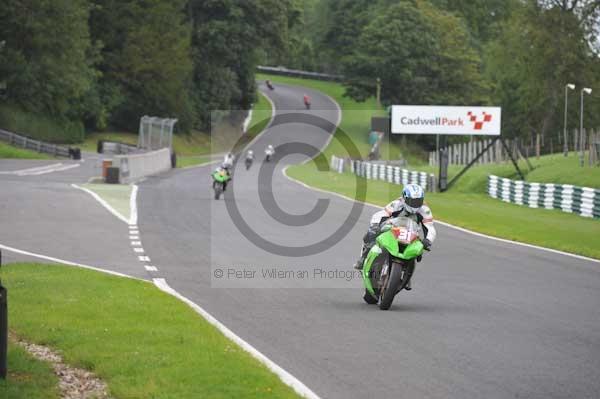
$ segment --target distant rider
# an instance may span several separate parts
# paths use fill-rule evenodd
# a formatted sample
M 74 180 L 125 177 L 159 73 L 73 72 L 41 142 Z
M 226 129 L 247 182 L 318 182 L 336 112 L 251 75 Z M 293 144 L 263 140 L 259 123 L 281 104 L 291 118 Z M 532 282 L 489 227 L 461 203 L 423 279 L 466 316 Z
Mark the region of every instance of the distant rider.
M 235 160 L 235 156 L 230 152 L 228 152 L 225 156 L 222 165 L 223 168 L 226 169 L 231 175 L 230 171 L 233 166 Z
M 269 144 L 266 148 L 265 151 L 266 157 L 266 161 L 269 162 L 272 158 L 275 153 L 275 149 L 274 149 L 273 145 Z
M 403 190 L 401 197 L 393 201 L 380 211 L 376 212 L 371 219 L 369 229 L 363 239 L 364 243 L 361 256 L 354 267 L 358 270 L 362 270 L 364 261 L 369 251 L 373 246 L 380 231 L 381 223 L 392 218 L 403 216 L 411 218 L 415 221 L 422 227 L 424 236 L 422 241 L 423 245 L 426 249 L 430 249 L 436 237 L 436 231 L 433 222 L 433 218 L 431 210 L 424 202 L 424 191 L 420 185 L 414 184 L 406 184 Z M 406 287 L 407 291 L 411 289 L 410 280 Z
M 304 103 L 306 108 L 309 109 L 311 104 L 311 97 L 306 94 L 304 94 L 303 99 Z
M 251 166 L 253 162 L 254 158 L 254 155 L 253 150 L 248 150 L 246 154 L 245 161 L 246 170 L 248 170 Z

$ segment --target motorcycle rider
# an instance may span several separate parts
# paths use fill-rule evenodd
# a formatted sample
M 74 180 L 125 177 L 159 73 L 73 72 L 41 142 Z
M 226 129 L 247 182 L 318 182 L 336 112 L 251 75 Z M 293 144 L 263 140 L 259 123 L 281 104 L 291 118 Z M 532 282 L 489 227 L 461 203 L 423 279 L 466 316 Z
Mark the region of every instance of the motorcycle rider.
M 248 150 L 246 154 L 245 162 L 247 170 L 250 167 L 254 159 L 254 155 L 253 150 Z
M 230 152 L 228 152 L 225 156 L 222 165 L 223 169 L 224 168 L 229 172 L 233 165 L 235 160 L 235 156 Z
M 275 152 L 274 146 L 270 144 L 266 147 L 265 151 L 266 157 L 267 162 L 269 162 L 273 156 Z
M 304 93 L 303 100 L 306 108 L 309 109 L 311 104 L 311 99 L 309 95 L 305 94 Z
M 219 173 L 223 172 L 227 174 L 229 177 L 229 179 L 224 181 L 223 184 L 223 191 L 227 191 L 226 190 L 228 183 L 228 181 L 231 180 L 231 176 L 230 167 L 232 166 L 226 166 L 224 161 L 219 167 L 217 167 L 213 173 Z M 214 189 L 216 182 L 217 184 L 216 180 L 213 180 L 213 187 Z
M 419 184 L 408 184 L 404 186 L 401 197 L 391 202 L 383 209 L 375 213 L 371 219 L 369 228 L 363 239 L 363 243 L 362 253 L 354 268 L 358 270 L 362 270 L 364 261 L 369 251 L 375 243 L 375 240 L 379 233 L 382 222 L 395 217 L 402 216 L 408 217 L 414 220 L 422 227 L 424 235 L 422 242 L 425 249 L 429 250 L 436 237 L 436 231 L 433 222 L 433 218 L 431 210 L 424 202 L 424 190 Z M 405 288 L 411 290 L 410 279 Z

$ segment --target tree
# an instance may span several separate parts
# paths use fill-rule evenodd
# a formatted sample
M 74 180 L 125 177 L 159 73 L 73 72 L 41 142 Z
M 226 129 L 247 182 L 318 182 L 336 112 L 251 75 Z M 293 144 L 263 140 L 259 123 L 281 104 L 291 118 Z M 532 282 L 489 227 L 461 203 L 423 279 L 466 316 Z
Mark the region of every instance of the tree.
M 0 10 L 0 40 L 4 41 L 4 45 L 0 52 L 0 73 L 7 86 L 7 101 L 17 105 L 29 111 L 49 115 L 58 118 L 77 117 L 71 110 L 72 105 L 80 101 L 92 86 L 95 74 L 93 63 L 96 59 L 91 45 L 87 23 L 88 15 L 88 3 L 83 0 L 4 0 Z
M 480 59 L 475 50 L 470 46 L 468 33 L 461 19 L 449 13 L 441 11 L 425 1 L 401 2 L 388 8 L 364 28 L 353 53 L 344 60 L 347 94 L 360 101 L 374 94 L 375 78 L 380 77 L 382 84 L 382 101 L 387 104 L 476 104 L 485 102 L 485 87 L 480 71 Z
M 99 65 L 100 74 L 98 91 L 104 95 L 103 103 L 111 102 L 114 107 L 110 120 L 114 126 L 136 131 L 140 117 L 145 114 L 179 118 L 178 129 L 188 131 L 193 124 L 195 117 L 190 87 L 192 67 L 190 44 L 190 25 L 185 19 L 185 0 L 95 0 L 90 20 L 92 35 L 102 48 L 102 61 Z
M 200 110 L 202 126 L 207 126 L 210 110 L 248 109 L 255 100 L 255 83 L 254 76 L 260 50 L 265 49 L 283 49 L 286 43 L 290 1 L 266 0 L 257 0 L 250 2 L 243 0 L 190 0 L 189 5 L 190 17 L 193 23 L 192 41 L 194 66 L 193 77 L 196 101 Z
M 574 83 L 580 87 L 598 82 L 598 63 L 588 38 L 588 24 L 581 20 L 581 16 L 571 7 L 563 7 L 567 2 L 539 2 L 529 1 L 502 26 L 502 34 L 490 44 L 486 57 L 487 73 L 494 86 L 493 96 L 503 107 L 503 116 L 504 132 L 514 136 L 524 136 L 533 133 L 545 135 L 561 130 L 562 125 L 561 112 L 564 94 L 564 87 L 567 82 Z M 577 107 L 570 107 L 574 117 L 578 116 Z

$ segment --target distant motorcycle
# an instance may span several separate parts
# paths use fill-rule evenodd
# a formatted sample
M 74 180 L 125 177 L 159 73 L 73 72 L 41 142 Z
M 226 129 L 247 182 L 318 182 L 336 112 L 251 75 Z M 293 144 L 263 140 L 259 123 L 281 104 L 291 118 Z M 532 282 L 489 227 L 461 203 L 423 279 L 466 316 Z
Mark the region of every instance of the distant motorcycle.
M 252 165 L 253 161 L 253 159 L 251 158 L 246 158 L 245 160 L 245 164 L 246 170 L 249 170 Z
M 270 80 L 266 80 L 265 83 L 267 87 L 271 90 L 274 90 L 274 86 L 272 84 Z
M 307 110 L 309 110 L 311 107 L 311 101 L 309 96 L 305 95 L 304 98 L 304 103 Z
M 214 194 L 216 200 L 219 200 L 220 196 L 226 190 L 227 182 L 232 178 L 227 170 L 223 168 L 219 168 L 212 173 Z
M 265 153 L 265 162 L 270 162 L 272 159 L 275 153 L 275 152 L 274 148 L 270 145 L 270 146 L 266 148 Z

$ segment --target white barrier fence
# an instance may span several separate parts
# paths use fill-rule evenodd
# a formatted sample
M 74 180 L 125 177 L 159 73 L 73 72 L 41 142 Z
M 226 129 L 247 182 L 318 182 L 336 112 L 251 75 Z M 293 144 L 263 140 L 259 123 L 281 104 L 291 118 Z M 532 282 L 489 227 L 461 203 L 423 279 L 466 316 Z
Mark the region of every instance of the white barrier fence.
M 121 183 L 128 183 L 144 177 L 163 172 L 171 169 L 171 153 L 169 148 L 164 148 L 160 150 L 139 154 L 118 155 L 114 157 L 115 161 L 113 164 L 119 167 L 119 177 Z
M 517 181 L 490 175 L 488 178 L 488 193 L 491 197 L 499 199 L 503 201 L 527 206 L 533 208 L 558 209 L 564 212 L 573 213 L 586 217 L 600 218 L 600 190 L 586 187 L 579 187 L 571 185 L 532 183 L 521 181 Z
M 344 173 L 346 168 L 352 173 L 370 180 L 380 180 L 395 184 L 403 185 L 408 184 L 418 184 L 422 186 L 424 190 L 431 191 L 435 191 L 436 187 L 436 182 L 435 175 L 417 171 L 412 171 L 395 166 L 382 163 L 377 163 L 347 159 L 331 156 L 331 169 L 339 173 Z

